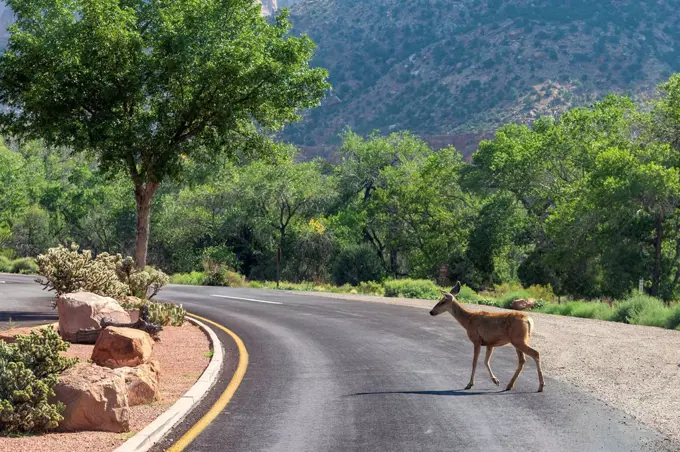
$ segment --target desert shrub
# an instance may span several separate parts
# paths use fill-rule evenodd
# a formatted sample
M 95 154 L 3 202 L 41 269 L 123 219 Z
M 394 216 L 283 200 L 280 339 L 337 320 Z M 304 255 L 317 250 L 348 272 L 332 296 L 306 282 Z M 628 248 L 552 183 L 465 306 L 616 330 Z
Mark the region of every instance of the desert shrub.
M 169 325 L 176 326 L 180 326 L 184 323 L 186 312 L 181 304 L 177 305 L 172 303 L 168 303 L 148 302 L 150 320 L 155 323 L 165 326 Z
M 9 271 L 12 273 L 23 274 L 35 274 L 39 272 L 39 268 L 34 259 L 26 257 L 28 258 L 23 258 L 17 259 L 11 262 Z
M 512 304 L 515 300 L 522 299 L 532 298 L 530 293 L 524 290 L 515 291 L 506 293 L 499 299 L 500 306 L 506 308 L 510 308 Z
M 193 285 L 204 285 L 206 277 L 203 272 L 194 271 L 189 273 L 179 273 L 172 275 L 169 279 L 170 283 L 174 284 Z
M 56 428 L 63 418 L 60 413 L 65 409 L 62 403 L 50 404 L 48 399 L 54 395 L 53 389 L 61 372 L 74 365 L 77 360 L 64 357 L 59 353 L 68 349 L 69 344 L 64 342 L 52 328 L 46 328 L 37 333 L 33 331 L 29 336 L 16 336 L 16 343 L 10 345 L 0 340 L 0 430 L 3 434 L 38 433 Z
M 139 270 L 135 268 L 133 259 L 127 256 L 124 260 L 120 254 L 113 255 L 106 253 L 101 253 L 93 259 L 91 251 L 87 250 L 79 252 L 79 248 L 76 244 L 72 244 L 70 250 L 62 246 L 50 249 L 44 254 L 38 256 L 37 261 L 39 272 L 47 280 L 43 284 L 46 289 L 55 292 L 57 296 L 67 293 L 84 291 L 118 299 L 130 295 L 145 299 L 154 297 L 168 281 L 168 277 L 161 271 L 148 266 L 145 270 Z
M 179 305 L 172 303 L 163 303 L 144 300 L 140 302 L 127 302 L 123 301 L 119 303 L 125 310 L 138 309 L 144 305 L 148 307 L 149 313 L 149 319 L 152 323 L 159 324 L 163 326 L 171 325 L 176 326 L 181 326 L 185 320 L 186 312 L 181 304 Z
M 127 257 L 116 264 L 116 275 L 119 280 L 128 286 L 128 294 L 143 299 L 151 299 L 156 296 L 163 286 L 167 285 L 169 278 L 165 273 L 148 265 L 144 270 L 136 270 L 134 261 L 131 257 Z
M 388 297 L 395 297 L 412 298 L 436 300 L 442 297 L 440 289 L 433 281 L 427 280 L 405 279 L 400 279 L 398 280 L 388 280 L 384 282 L 385 294 Z
M 656 298 L 640 294 L 632 296 L 625 300 L 616 304 L 614 314 L 612 319 L 619 322 L 641 325 L 656 326 L 666 326 L 667 320 L 670 315 L 670 308 L 666 307 L 662 301 Z
M 12 265 L 11 266 L 12 263 L 10 259 L 5 256 L 1 255 L 0 256 L 0 272 L 6 273 L 11 271 Z
M 129 288 L 117 278 L 116 269 L 122 259 L 120 255 L 111 255 L 105 252 L 93 259 L 91 251 L 85 250 L 80 254 L 79 247 L 73 243 L 70 249 L 61 246 L 49 249 L 46 253 L 38 256 L 37 261 L 39 272 L 47 281 L 43 284 L 47 290 L 54 291 L 57 296 L 67 293 L 82 291 L 92 292 L 99 295 L 120 298 L 128 294 Z
M 358 293 L 368 295 L 385 296 L 385 289 L 382 284 L 374 281 L 363 281 L 358 284 L 356 289 Z
M 242 287 L 245 283 L 245 277 L 242 275 L 230 269 L 226 266 L 210 261 L 206 261 L 204 264 L 204 277 L 203 284 L 213 286 L 238 287 Z
M 334 262 L 332 270 L 332 279 L 337 285 L 350 284 L 355 286 L 364 281 L 377 281 L 381 280 L 384 274 L 384 270 L 383 263 L 370 246 L 366 245 L 354 245 L 340 250 Z

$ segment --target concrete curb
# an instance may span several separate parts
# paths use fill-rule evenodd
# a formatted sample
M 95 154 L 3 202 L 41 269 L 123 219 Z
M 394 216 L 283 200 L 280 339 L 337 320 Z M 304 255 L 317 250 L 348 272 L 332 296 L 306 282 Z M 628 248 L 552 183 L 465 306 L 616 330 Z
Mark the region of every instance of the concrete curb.
M 209 364 L 197 382 L 178 400 L 165 412 L 131 438 L 113 451 L 115 452 L 145 452 L 161 439 L 176 425 L 185 418 L 210 390 L 217 380 L 223 364 L 224 356 L 223 346 L 213 330 L 200 321 L 187 316 L 186 319 L 203 329 L 209 336 L 213 351 L 213 355 Z

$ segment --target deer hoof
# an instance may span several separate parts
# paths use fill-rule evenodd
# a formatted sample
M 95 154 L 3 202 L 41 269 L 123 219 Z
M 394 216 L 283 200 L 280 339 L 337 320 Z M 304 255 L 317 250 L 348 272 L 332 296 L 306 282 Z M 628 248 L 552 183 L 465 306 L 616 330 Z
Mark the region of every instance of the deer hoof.
M 465 390 L 468 390 L 472 388 L 473 386 L 473 384 L 471 383 L 469 384 L 465 387 Z
M 508 385 L 505 390 L 505 391 L 509 391 L 512 390 L 513 386 L 512 385 Z
M 542 386 L 540 386 L 537 392 L 539 392 L 539 393 L 544 391 L 544 387 Z
M 492 380 L 496 386 L 499 386 L 500 384 L 500 382 L 498 378 L 494 377 L 493 376 Z

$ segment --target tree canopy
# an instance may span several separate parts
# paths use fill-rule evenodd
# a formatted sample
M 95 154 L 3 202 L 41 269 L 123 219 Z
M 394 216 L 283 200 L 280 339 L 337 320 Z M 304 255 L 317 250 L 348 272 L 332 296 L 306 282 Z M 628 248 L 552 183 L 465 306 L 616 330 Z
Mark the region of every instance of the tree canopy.
M 234 156 L 272 153 L 274 148 L 264 132 L 281 129 L 285 123 L 299 119 L 300 110 L 317 105 L 328 88 L 325 70 L 308 66 L 315 47 L 310 38 L 288 36 L 290 25 L 283 12 L 272 25 L 260 15 L 260 5 L 250 0 L 52 0 L 45 2 L 10 0 L 6 3 L 16 14 L 7 49 L 0 59 L 0 101 L 10 108 L 1 117 L 4 134 L 24 138 L 43 139 L 45 143 L 95 155 L 102 170 L 125 171 L 133 182 L 138 214 L 137 264 L 143 266 L 146 261 L 151 199 L 162 180 L 180 175 L 186 158 L 209 160 L 217 153 L 226 152 Z

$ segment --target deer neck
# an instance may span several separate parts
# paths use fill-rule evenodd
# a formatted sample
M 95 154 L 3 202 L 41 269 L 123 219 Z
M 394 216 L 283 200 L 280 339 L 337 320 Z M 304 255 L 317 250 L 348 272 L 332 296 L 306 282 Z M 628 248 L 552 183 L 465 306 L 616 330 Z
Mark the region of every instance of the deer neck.
M 456 320 L 466 329 L 469 322 L 470 312 L 465 309 L 461 304 L 454 300 L 451 306 L 451 313 Z

